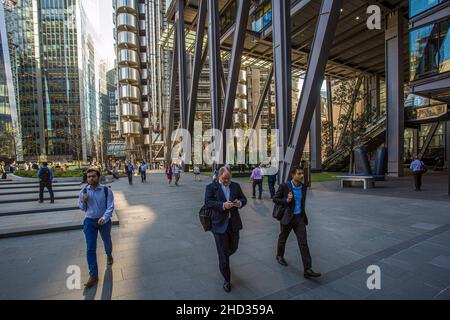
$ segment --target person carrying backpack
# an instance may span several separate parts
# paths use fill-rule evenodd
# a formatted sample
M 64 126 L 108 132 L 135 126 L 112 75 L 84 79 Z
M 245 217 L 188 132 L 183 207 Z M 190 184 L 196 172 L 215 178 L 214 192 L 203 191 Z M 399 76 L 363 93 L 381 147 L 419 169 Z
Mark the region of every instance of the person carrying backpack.
M 86 253 L 89 270 L 89 280 L 85 283 L 85 287 L 89 288 L 98 283 L 98 269 L 96 249 L 97 247 L 97 237 L 99 232 L 103 242 L 105 251 L 107 258 L 107 265 L 112 265 L 113 263 L 111 234 L 112 224 L 111 220 L 114 209 L 114 197 L 112 189 L 100 184 L 100 180 L 101 174 L 99 169 L 95 168 L 91 168 L 87 170 L 87 176 L 88 186 L 83 188 L 80 192 L 79 197 L 79 208 L 85 212 L 85 218 L 83 222 L 83 230 L 86 241 Z
M 142 183 L 146 182 L 146 172 L 148 168 L 148 166 L 145 161 L 142 161 L 141 165 L 139 166 L 139 170 L 141 177 L 141 181 Z
M 38 169 L 37 176 L 39 179 L 39 203 L 43 203 L 43 196 L 44 188 L 48 188 L 47 189 L 50 195 L 50 199 L 51 203 L 54 203 L 54 194 L 52 188 L 53 173 L 51 169 L 48 166 L 47 162 L 43 162 L 42 167 Z
M 426 167 L 424 163 L 417 157 L 415 157 L 413 161 L 412 161 L 410 165 L 410 169 L 413 173 L 414 177 L 415 191 L 421 191 L 422 181 L 422 174 L 426 172 Z
M 131 161 L 129 161 L 125 166 L 125 170 L 128 177 L 129 183 L 131 186 L 133 182 L 133 175 L 134 167 Z

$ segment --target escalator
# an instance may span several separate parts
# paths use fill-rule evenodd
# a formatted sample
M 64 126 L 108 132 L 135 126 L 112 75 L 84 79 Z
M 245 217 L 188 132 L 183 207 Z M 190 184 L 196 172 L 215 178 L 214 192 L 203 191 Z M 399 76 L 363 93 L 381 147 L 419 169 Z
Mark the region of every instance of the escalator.
M 369 126 L 363 134 L 355 138 L 354 144 L 354 148 L 361 147 L 366 147 L 369 152 L 375 150 L 383 143 L 385 139 L 386 127 L 386 116 L 381 116 L 378 120 L 374 121 L 372 125 Z M 347 167 L 349 163 L 349 152 L 343 148 L 339 148 L 326 159 L 322 164 L 322 169 L 329 171 L 340 171 Z

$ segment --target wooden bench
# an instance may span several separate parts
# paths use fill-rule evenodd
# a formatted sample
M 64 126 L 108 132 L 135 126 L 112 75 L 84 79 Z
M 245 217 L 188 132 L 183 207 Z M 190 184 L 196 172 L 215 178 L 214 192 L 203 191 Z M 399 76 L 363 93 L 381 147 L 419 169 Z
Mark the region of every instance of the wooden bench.
M 354 181 L 355 182 L 363 182 L 363 186 L 364 190 L 365 190 L 371 187 L 374 187 L 375 185 L 374 177 L 372 176 L 362 176 L 352 175 L 349 175 L 345 176 L 336 176 L 341 179 L 341 188 L 343 188 L 346 186 L 352 186 Z

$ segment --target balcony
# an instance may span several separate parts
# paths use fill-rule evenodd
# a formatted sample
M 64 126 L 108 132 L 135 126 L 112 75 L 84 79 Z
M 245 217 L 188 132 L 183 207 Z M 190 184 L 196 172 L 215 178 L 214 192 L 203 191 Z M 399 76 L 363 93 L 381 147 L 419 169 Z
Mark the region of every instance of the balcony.
M 120 31 L 131 31 L 135 32 L 137 31 L 139 26 L 137 18 L 133 15 L 128 13 L 120 13 L 117 17 L 117 29 Z
M 120 87 L 120 98 L 123 99 L 127 99 L 132 100 L 137 102 L 139 101 L 141 96 L 139 87 L 131 85 L 125 85 Z
M 137 35 L 131 32 L 127 31 L 122 31 L 118 33 L 118 46 L 128 48 L 128 47 L 132 48 L 137 49 L 139 45 L 139 40 Z
M 123 13 L 121 12 L 128 13 L 137 14 L 138 12 L 138 5 L 137 0 L 117 0 L 116 3 L 117 13 Z
M 122 49 L 119 51 L 118 58 L 118 64 L 121 65 L 139 66 L 140 63 L 139 58 L 139 54 L 135 51 L 127 49 Z
M 122 105 L 122 116 L 126 118 L 138 120 L 142 117 L 140 106 L 137 104 L 129 103 L 125 103 L 123 104 Z
M 127 83 L 135 84 L 139 84 L 140 80 L 140 75 L 138 69 L 136 69 L 128 67 L 124 67 L 119 69 L 119 82 L 129 84 Z
M 123 122 L 123 134 L 127 136 L 138 136 L 142 134 L 142 129 L 141 124 L 140 122 L 132 121 L 127 121 Z

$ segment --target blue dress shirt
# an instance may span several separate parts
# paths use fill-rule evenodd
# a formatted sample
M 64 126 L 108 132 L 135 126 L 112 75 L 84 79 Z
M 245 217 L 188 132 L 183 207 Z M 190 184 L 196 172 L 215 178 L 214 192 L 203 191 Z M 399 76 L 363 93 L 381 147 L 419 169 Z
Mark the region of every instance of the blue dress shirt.
M 114 208 L 114 196 L 112 190 L 108 188 L 108 196 L 106 205 L 105 203 L 105 195 L 104 188 L 107 188 L 106 186 L 100 185 L 95 189 L 90 186 L 87 187 L 88 200 L 87 203 L 82 201 L 83 195 L 83 188 L 80 192 L 79 197 L 79 208 L 86 212 L 86 218 L 94 219 L 98 219 L 103 218 L 104 221 L 107 222 L 111 219 Z
M 295 205 L 294 214 L 299 215 L 300 215 L 302 210 L 301 206 L 302 196 L 302 184 L 299 184 L 297 188 L 291 179 L 291 184 L 293 192 L 294 199 L 295 201 Z

